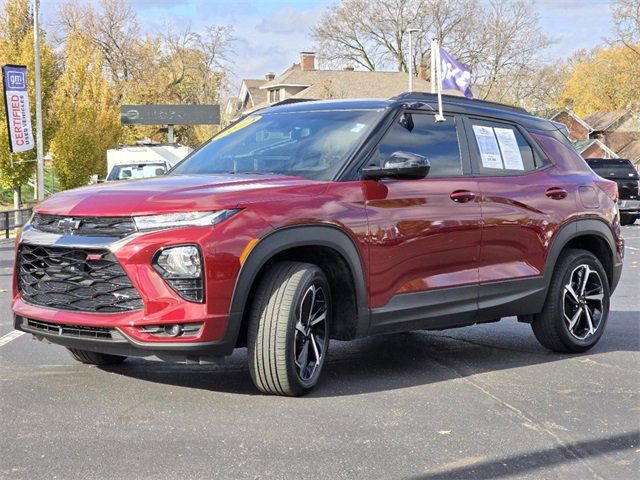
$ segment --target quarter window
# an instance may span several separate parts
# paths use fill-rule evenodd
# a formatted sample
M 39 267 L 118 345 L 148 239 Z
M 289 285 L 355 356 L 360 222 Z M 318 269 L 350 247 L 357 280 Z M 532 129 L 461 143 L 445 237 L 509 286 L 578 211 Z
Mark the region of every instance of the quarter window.
M 380 165 L 394 153 L 399 151 L 413 153 L 426 157 L 432 164 L 427 178 L 440 177 L 455 177 L 463 175 L 459 141 L 454 117 L 447 116 L 444 122 L 436 122 L 433 114 L 421 114 L 403 113 L 386 133 L 378 145 L 369 165 Z
M 471 124 L 472 129 L 471 134 L 472 138 L 471 147 L 474 152 L 475 162 L 479 173 L 495 176 L 506 175 L 516 175 L 536 170 L 536 164 L 533 151 L 530 145 L 517 128 L 507 124 L 473 121 L 472 119 Z

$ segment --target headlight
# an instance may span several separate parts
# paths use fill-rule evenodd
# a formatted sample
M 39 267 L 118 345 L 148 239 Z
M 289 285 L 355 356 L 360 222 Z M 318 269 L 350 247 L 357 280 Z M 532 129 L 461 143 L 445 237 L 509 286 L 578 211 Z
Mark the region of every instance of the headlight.
M 134 221 L 138 230 L 148 230 L 169 228 L 187 226 L 210 226 L 221 222 L 239 211 L 238 209 L 230 209 L 228 210 L 198 212 L 191 212 L 177 213 L 157 215 L 141 216 L 134 217 Z
M 199 249 L 193 245 L 187 245 L 165 248 L 159 251 L 155 256 L 153 262 L 153 266 L 174 291 L 186 300 L 194 302 L 204 302 L 204 287 L 202 261 L 201 255 Z

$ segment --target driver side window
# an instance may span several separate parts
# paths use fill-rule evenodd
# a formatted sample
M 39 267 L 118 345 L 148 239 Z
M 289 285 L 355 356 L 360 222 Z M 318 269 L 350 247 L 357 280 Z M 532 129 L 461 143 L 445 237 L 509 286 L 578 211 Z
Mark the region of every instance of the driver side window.
M 404 113 L 405 118 L 399 117 L 382 138 L 368 164 L 373 165 L 380 165 L 394 153 L 399 151 L 417 154 L 427 158 L 431 164 L 430 172 L 427 178 L 458 177 L 463 175 L 460 147 L 454 116 L 445 116 L 445 122 L 436 122 L 433 113 Z

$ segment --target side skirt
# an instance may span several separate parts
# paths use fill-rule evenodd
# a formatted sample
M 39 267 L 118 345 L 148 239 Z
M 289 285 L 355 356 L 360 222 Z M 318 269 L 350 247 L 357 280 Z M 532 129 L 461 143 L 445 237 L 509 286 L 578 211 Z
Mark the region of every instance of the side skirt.
M 415 330 L 435 330 L 461 327 L 484 322 L 490 322 L 507 316 L 536 314 L 540 312 L 544 303 L 546 292 L 544 277 L 540 276 L 530 278 L 459 287 L 395 295 L 384 307 L 371 309 L 371 325 L 370 334 L 390 333 Z

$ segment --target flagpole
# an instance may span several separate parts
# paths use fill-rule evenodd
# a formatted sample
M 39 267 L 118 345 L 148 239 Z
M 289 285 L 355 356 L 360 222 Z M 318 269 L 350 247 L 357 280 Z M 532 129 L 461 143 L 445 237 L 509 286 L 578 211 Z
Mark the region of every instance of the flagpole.
M 413 55 L 412 48 L 412 33 L 410 29 L 409 31 L 409 63 L 408 67 L 409 79 L 409 92 L 413 92 L 413 61 L 412 59 Z
M 430 55 L 431 65 L 430 71 L 431 79 L 431 92 L 432 94 L 436 93 L 436 57 L 435 46 L 437 41 L 434 37 L 431 42 L 431 57 Z
M 40 65 L 39 25 L 39 0 L 33 0 L 33 4 L 34 44 L 35 81 L 36 113 L 36 138 L 37 160 L 37 171 L 36 177 L 37 200 L 44 200 L 44 170 L 43 147 L 42 118 L 41 80 Z
M 409 28 L 407 31 L 409 35 L 409 63 L 408 67 L 409 77 L 409 92 L 413 92 L 413 36 L 412 38 L 413 33 L 419 33 L 421 29 L 413 28 Z
M 437 82 L 438 104 L 438 114 L 435 115 L 435 122 L 444 122 L 445 120 L 443 115 L 442 94 L 442 71 L 439 45 L 435 44 L 436 56 L 436 64 Z

